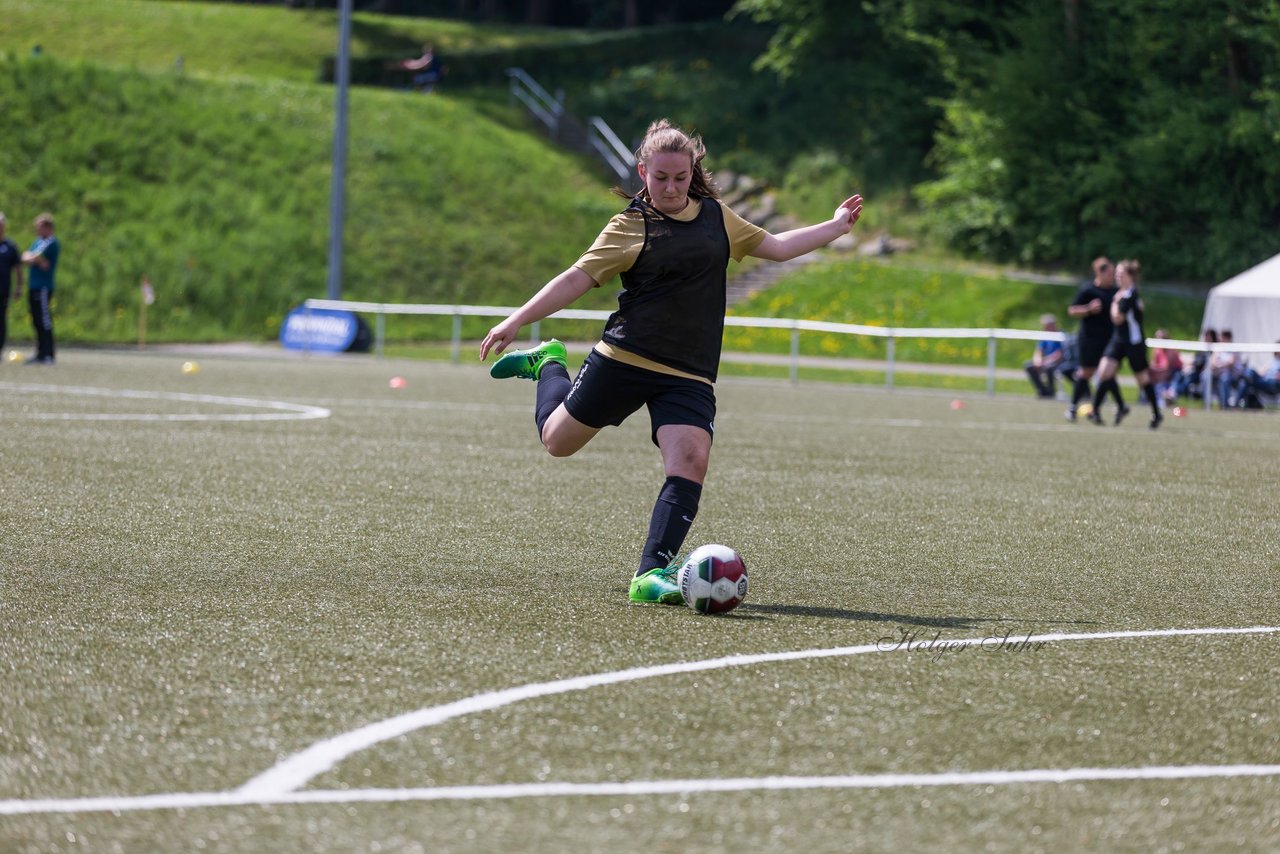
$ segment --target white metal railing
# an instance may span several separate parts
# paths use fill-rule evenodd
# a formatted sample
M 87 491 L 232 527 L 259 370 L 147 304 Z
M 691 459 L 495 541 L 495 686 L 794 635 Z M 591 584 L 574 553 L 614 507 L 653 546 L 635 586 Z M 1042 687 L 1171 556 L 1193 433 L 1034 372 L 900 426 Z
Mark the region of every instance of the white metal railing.
M 521 68 L 507 68 L 506 73 L 510 80 L 510 89 L 512 96 L 523 103 L 547 128 L 553 136 L 557 133 L 564 108 L 562 99 L 553 97 Z
M 631 179 L 636 163 L 633 153 L 625 146 L 606 122 L 597 115 L 588 119 L 588 140 L 593 149 L 624 183 Z
M 790 330 L 789 379 L 797 383 L 800 360 L 799 337 L 802 331 L 886 338 L 886 386 L 894 387 L 895 341 L 902 338 L 982 339 L 987 340 L 986 383 L 988 395 L 995 392 L 997 342 L 1001 340 L 1026 341 L 1065 340 L 1068 336 L 1060 331 L 984 328 L 891 327 L 797 319 L 725 316 L 725 326 L 740 327 Z M 309 299 L 304 302 L 304 309 L 341 310 L 375 315 L 375 355 L 381 359 L 385 338 L 385 319 L 387 315 L 452 316 L 451 359 L 456 363 L 461 360 L 462 317 L 488 317 L 505 318 L 515 311 L 516 307 L 431 304 L 407 304 L 318 299 Z M 1213 344 L 1197 341 L 1149 338 L 1145 342 L 1149 347 L 1187 351 L 1256 353 L 1277 351 L 1279 343 L 1245 343 Z M 580 320 L 606 320 L 612 313 L 606 310 L 562 309 L 546 319 Z M 530 341 L 537 342 L 540 337 L 540 321 L 530 324 Z

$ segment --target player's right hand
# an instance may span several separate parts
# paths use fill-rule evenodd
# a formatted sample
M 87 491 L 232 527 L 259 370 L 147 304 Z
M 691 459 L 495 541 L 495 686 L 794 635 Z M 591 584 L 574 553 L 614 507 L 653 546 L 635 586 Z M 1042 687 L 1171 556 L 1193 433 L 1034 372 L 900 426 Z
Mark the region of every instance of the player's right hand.
M 479 357 L 481 361 L 485 360 L 490 351 L 496 356 L 501 354 L 514 339 L 519 331 L 519 326 L 512 327 L 509 319 L 497 325 L 491 329 L 481 343 Z

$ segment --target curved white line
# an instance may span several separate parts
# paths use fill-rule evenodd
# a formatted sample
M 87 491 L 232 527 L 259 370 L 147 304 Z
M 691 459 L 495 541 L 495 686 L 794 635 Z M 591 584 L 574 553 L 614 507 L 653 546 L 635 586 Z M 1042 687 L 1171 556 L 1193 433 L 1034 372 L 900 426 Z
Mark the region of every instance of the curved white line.
M 132 811 L 247 806 L 440 801 L 570 796 L 632 796 L 652 794 L 686 794 L 767 790 L 850 789 L 999 785 L 1157 779 L 1164 780 L 1280 776 L 1280 765 L 1241 765 L 1213 766 L 1155 766 L 1131 768 L 1083 768 L 961 772 L 925 774 L 892 773 L 873 775 L 696 779 L 589 783 L 560 782 L 392 789 L 312 790 L 260 796 L 241 792 L 180 793 L 124 797 L 110 796 L 83 798 L 0 801 L 0 815 Z
M 642 667 L 526 685 L 477 695 L 443 705 L 428 707 L 373 723 L 321 741 L 285 759 L 240 787 L 236 792 L 243 796 L 257 798 L 274 798 L 295 791 L 353 754 L 388 740 L 465 715 L 497 709 L 524 700 L 662 676 L 777 662 L 850 656 L 903 650 L 902 646 L 869 645 L 730 656 L 706 660 Z M 1257 626 L 1245 628 L 1208 628 L 1037 635 L 1026 638 L 1030 643 L 1109 639 L 1269 633 L 1280 632 L 1280 627 Z M 980 645 L 992 639 L 988 637 L 945 641 L 952 647 Z
M 327 418 L 332 415 L 328 408 L 281 401 L 176 392 L 121 390 L 90 387 L 11 383 L 0 383 L 0 388 L 15 391 L 67 394 L 71 395 L 200 403 L 249 408 L 276 410 L 268 413 L 209 414 L 193 413 L 160 414 L 156 413 L 38 413 L 26 416 L 35 420 L 91 421 L 238 422 L 253 421 L 304 420 Z

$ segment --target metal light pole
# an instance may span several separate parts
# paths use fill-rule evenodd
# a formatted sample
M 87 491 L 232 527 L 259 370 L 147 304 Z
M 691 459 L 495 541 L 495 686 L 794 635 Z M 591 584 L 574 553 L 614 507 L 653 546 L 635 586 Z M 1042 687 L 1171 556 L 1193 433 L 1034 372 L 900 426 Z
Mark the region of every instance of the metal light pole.
M 345 180 L 347 141 L 347 116 L 352 0 L 340 0 L 340 25 L 338 57 L 335 70 L 336 84 L 336 105 L 333 141 L 330 207 L 330 234 L 328 258 L 327 297 L 332 300 L 341 300 L 343 263 L 343 242 L 345 215 Z

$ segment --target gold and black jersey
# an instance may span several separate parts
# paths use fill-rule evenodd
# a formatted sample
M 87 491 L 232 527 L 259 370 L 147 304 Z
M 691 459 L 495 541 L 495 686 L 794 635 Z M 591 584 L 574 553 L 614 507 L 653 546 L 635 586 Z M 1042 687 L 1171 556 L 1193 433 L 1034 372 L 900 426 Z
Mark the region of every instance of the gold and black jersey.
M 726 266 L 730 257 L 740 260 L 760 245 L 766 233 L 712 199 L 691 199 L 686 209 L 671 217 L 638 199 L 611 220 L 588 251 L 574 264 L 600 284 L 619 274 L 622 281 L 618 310 L 609 318 L 597 349 L 604 355 L 641 368 L 713 382 L 718 370 L 725 309 Z

